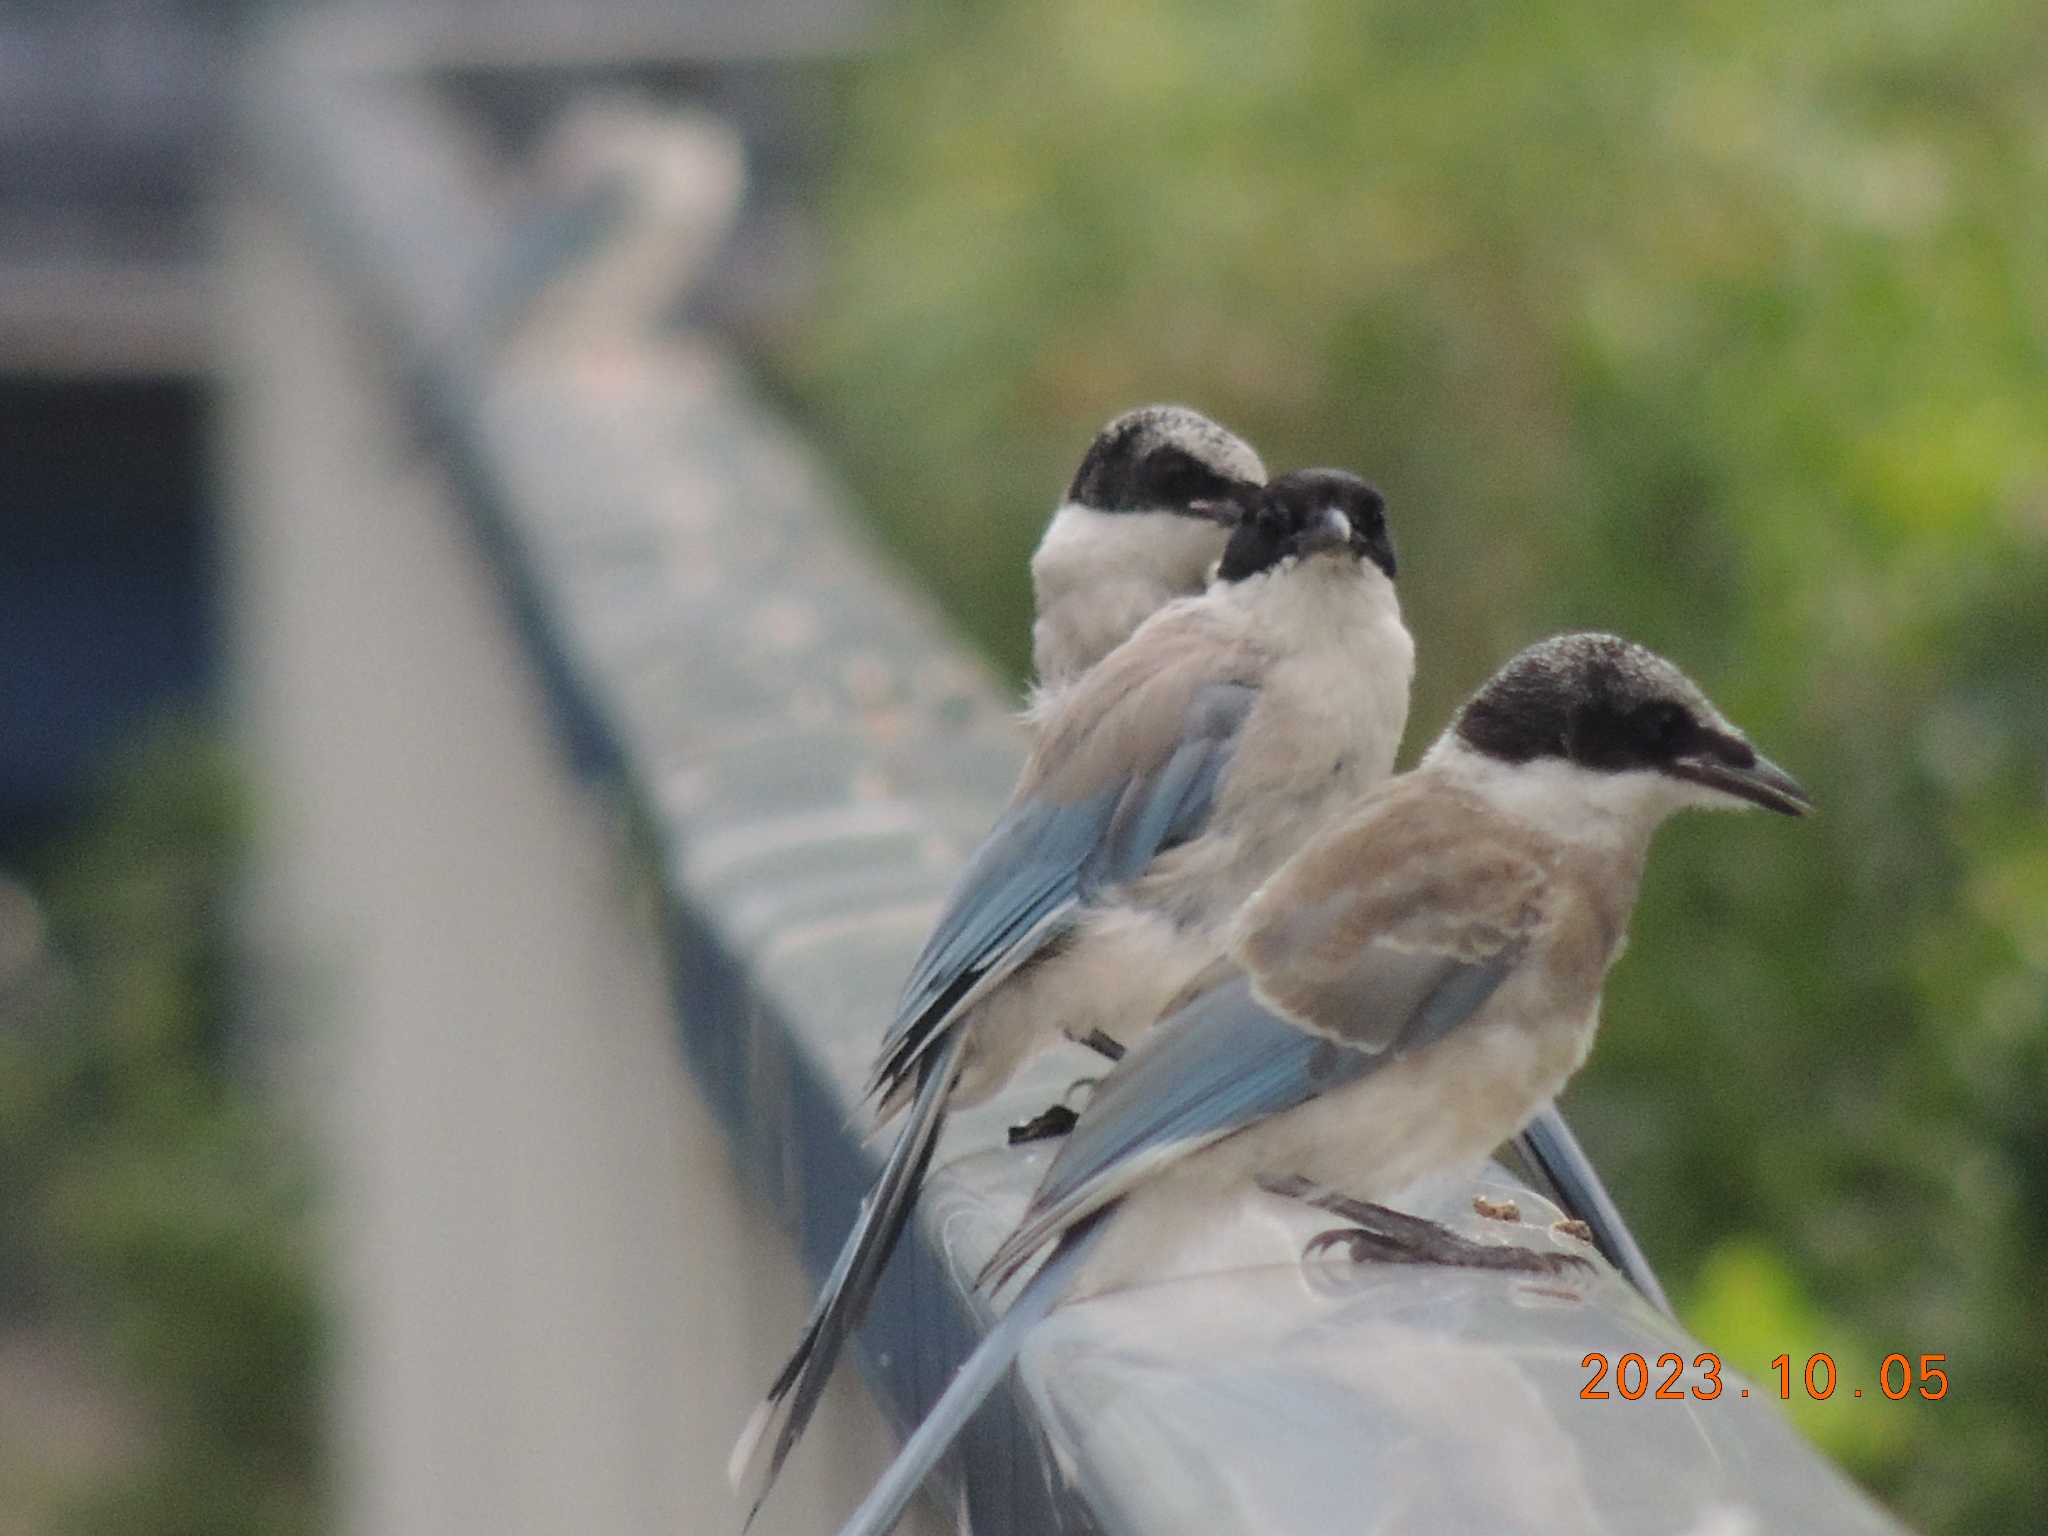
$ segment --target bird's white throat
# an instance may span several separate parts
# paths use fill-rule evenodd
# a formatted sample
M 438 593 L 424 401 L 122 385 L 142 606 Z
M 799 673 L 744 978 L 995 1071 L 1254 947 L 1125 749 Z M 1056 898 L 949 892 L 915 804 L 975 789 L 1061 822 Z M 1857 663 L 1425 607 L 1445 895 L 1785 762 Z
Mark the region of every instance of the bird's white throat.
M 1217 523 L 1169 511 L 1106 512 L 1068 501 L 1061 505 L 1048 525 L 1032 561 L 1032 574 L 1042 593 L 1049 582 L 1062 592 L 1069 588 L 1091 586 L 1126 573 L 1145 574 L 1177 592 L 1199 591 L 1225 540 L 1227 532 Z
M 1233 584 L 1234 598 L 1257 616 L 1263 628 L 1290 646 L 1326 646 L 1333 631 L 1367 630 L 1386 627 L 1406 633 L 1394 584 L 1379 567 L 1368 561 L 1322 555 L 1303 560 L 1292 557 L 1271 570 Z
M 1448 732 L 1430 748 L 1421 765 L 1440 773 L 1446 781 L 1562 842 L 1593 847 L 1641 846 L 1668 816 L 1686 808 L 1739 809 L 1746 803 L 1708 787 L 1649 770 L 1602 772 L 1553 756 L 1512 763 L 1474 750 L 1453 732 Z

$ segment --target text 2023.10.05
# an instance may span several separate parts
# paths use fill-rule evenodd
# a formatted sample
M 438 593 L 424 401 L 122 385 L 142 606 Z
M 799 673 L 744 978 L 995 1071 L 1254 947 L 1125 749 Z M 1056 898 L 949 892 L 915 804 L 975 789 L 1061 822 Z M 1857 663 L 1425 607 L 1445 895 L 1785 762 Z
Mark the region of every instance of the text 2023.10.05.
M 1651 1358 L 1632 1351 L 1611 1358 L 1604 1352 L 1589 1352 L 1581 1363 L 1591 1374 L 1578 1395 L 1585 1400 L 1657 1401 L 1715 1400 L 1724 1394 L 1722 1357 L 1710 1352 L 1699 1353 L 1690 1362 L 1697 1379 L 1687 1386 L 1687 1361 L 1674 1351 Z M 1897 1352 L 1884 1356 L 1872 1385 L 1874 1393 L 1894 1402 L 1915 1395 L 1927 1401 L 1941 1400 L 1949 1389 L 1945 1354 L 1921 1354 L 1916 1365 L 1911 1357 Z M 1772 1360 L 1780 1400 L 1790 1400 L 1798 1382 L 1808 1397 L 1816 1401 L 1832 1398 L 1842 1382 L 1832 1355 L 1822 1352 L 1809 1355 L 1801 1368 L 1787 1353 Z M 1847 1395 L 1855 1399 L 1865 1396 L 1864 1386 L 1850 1385 Z M 1752 1396 L 1748 1387 L 1734 1389 L 1742 1399 Z

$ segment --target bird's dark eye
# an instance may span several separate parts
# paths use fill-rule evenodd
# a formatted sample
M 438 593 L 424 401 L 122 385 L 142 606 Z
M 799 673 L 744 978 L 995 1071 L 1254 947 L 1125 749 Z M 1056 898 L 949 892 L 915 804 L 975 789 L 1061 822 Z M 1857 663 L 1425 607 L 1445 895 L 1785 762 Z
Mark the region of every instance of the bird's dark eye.
M 1661 752 L 1674 753 L 1686 745 L 1696 728 L 1690 712 L 1677 703 L 1663 703 L 1651 707 L 1642 723 L 1642 735 L 1646 743 Z

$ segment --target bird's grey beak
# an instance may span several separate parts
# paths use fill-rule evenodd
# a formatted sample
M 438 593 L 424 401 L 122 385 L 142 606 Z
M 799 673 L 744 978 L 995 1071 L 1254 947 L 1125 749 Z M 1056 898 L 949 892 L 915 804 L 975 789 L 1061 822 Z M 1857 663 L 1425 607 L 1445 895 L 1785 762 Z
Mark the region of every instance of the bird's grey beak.
M 1305 533 L 1302 542 L 1303 552 L 1310 553 L 1348 547 L 1352 534 L 1352 524 L 1347 515 L 1337 508 L 1327 508 L 1314 526 Z
M 1813 810 L 1813 802 L 1804 789 L 1788 773 L 1738 740 L 1730 740 L 1725 747 L 1718 744 L 1704 751 L 1674 761 L 1671 771 L 1677 776 L 1745 800 L 1782 815 L 1801 816 Z

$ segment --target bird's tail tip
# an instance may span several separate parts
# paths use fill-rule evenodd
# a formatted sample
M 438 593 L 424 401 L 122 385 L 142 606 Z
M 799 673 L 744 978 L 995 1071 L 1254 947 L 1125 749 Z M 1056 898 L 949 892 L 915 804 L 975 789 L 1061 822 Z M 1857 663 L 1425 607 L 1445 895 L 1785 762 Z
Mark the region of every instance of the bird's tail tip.
M 776 1406 L 776 1398 L 764 1398 L 752 1411 L 733 1446 L 726 1465 L 726 1475 L 729 1486 L 735 1494 L 740 1494 L 748 1483 Z

